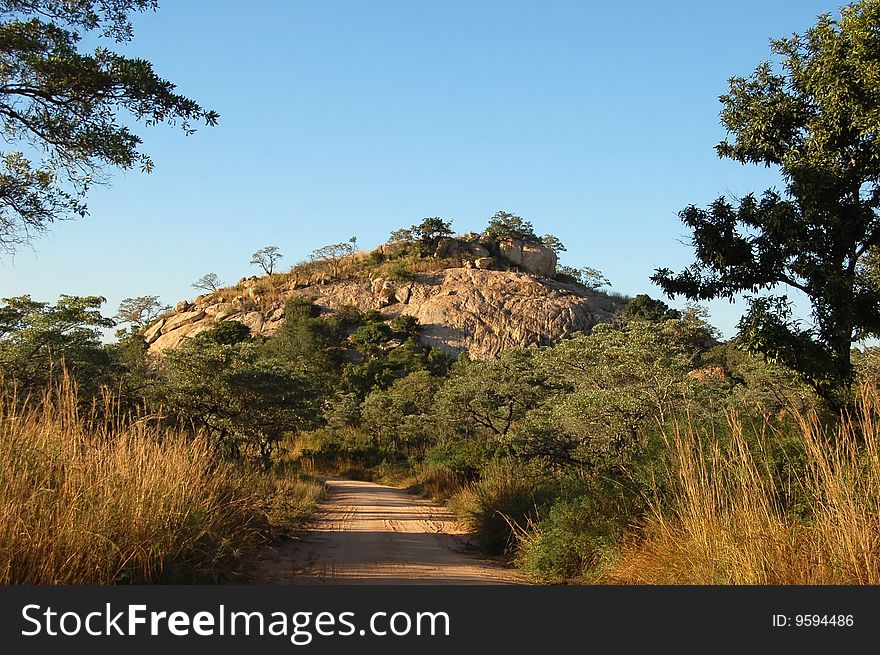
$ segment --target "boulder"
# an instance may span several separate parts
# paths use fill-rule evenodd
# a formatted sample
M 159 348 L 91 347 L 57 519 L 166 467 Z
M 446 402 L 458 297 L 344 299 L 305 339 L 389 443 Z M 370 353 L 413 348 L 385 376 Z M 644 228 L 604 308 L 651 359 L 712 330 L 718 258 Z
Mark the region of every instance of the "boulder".
M 183 325 L 172 331 L 163 334 L 151 344 L 149 352 L 156 354 L 168 349 L 177 347 L 185 338 L 192 337 L 213 327 L 213 323 L 209 322 Z
M 474 265 L 476 269 L 482 270 L 486 270 L 491 269 L 493 261 L 492 257 L 480 257 L 474 260 Z
M 165 319 L 160 319 L 160 320 L 147 329 L 143 334 L 143 337 L 146 343 L 150 344 L 160 337 L 162 327 L 163 327 L 166 321 Z
M 498 245 L 500 253 L 510 261 L 528 273 L 542 277 L 551 278 L 556 274 L 557 257 L 555 252 L 541 244 L 533 242 L 507 238 L 499 241 Z
M 490 256 L 490 252 L 484 246 L 477 243 L 469 243 L 467 246 L 468 251 L 475 257 L 477 258 Z
M 175 311 L 179 313 L 187 312 L 191 309 L 193 305 L 187 300 L 180 300 L 175 306 Z
M 397 288 L 394 292 L 394 296 L 397 301 L 402 304 L 407 304 L 410 298 L 413 284 L 409 284 Z
M 459 245 L 458 240 L 446 237 L 442 237 L 438 241 L 434 254 L 433 253 L 434 258 L 443 259 L 451 257 L 458 253 L 459 249 Z
M 204 310 L 206 314 L 215 318 L 222 317 L 228 314 L 232 311 L 232 307 L 231 303 L 220 302 L 216 304 L 205 307 Z
M 263 315 L 259 312 L 246 312 L 228 317 L 226 320 L 234 320 L 239 322 L 248 327 L 253 335 L 259 335 L 265 322 Z
M 163 335 L 187 325 L 195 323 L 205 317 L 205 310 L 196 310 L 179 313 L 167 319 L 161 329 Z

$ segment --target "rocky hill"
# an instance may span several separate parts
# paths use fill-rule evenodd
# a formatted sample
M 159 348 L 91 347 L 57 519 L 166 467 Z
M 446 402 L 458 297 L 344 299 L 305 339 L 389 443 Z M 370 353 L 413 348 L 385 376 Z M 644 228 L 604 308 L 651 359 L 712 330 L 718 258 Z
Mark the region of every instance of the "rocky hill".
M 295 269 L 290 274 L 244 278 L 236 286 L 198 297 L 194 302 L 180 301 L 173 312 L 148 328 L 144 334 L 151 353 L 158 354 L 224 320 L 236 320 L 248 326 L 254 335 L 273 335 L 284 319 L 284 304 L 293 297 L 309 298 L 327 314 L 352 306 L 361 311 L 378 310 L 387 316 L 410 315 L 419 320 L 422 342 L 454 355 L 466 350 L 474 359 L 487 359 L 510 347 L 552 343 L 574 332 L 588 330 L 595 324 L 608 320 L 620 302 L 603 294 L 551 279 L 556 267 L 556 255 L 539 244 L 512 239 L 490 242 L 474 234 L 440 241 L 431 260 L 442 263 L 440 270 L 393 276 L 383 275 L 381 269 L 362 264 L 356 273 L 328 275 L 326 269 Z M 384 256 L 381 249 L 361 256 L 374 261 Z

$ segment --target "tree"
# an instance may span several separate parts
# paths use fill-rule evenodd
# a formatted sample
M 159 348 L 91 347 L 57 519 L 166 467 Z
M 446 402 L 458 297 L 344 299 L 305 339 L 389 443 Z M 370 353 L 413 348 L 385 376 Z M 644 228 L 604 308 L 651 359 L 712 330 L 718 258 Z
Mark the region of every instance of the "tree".
M 696 262 L 678 274 L 659 268 L 652 278 L 671 298 L 679 294 L 696 301 L 747 294 L 749 308 L 739 325 L 739 338 L 747 348 L 796 371 L 834 411 L 846 407 L 853 371 L 850 352 L 853 342 L 880 333 L 880 285 L 862 272 L 865 258 L 880 242 L 880 97 L 877 93 L 877 80 L 880 75 L 880 2 L 867 0 L 842 9 L 840 21 L 823 14 L 806 35 L 772 41 L 771 51 L 782 58 L 781 71 L 764 61 L 749 78 L 732 77 L 728 93 L 722 96 L 722 121 L 730 135 L 716 147 L 719 156 L 736 161 L 778 167 L 785 181 L 784 193 L 769 189 L 759 199 L 751 194 L 734 204 L 722 196 L 705 209 L 689 206 L 680 213 L 681 220 L 692 230 Z M 790 300 L 780 284 L 803 292 L 811 304 L 813 325 L 804 325 L 793 317 Z
M 480 435 L 495 440 L 502 448 L 507 447 L 508 434 L 514 424 L 547 395 L 546 374 L 535 364 L 535 349 L 510 349 L 502 352 L 499 359 L 486 362 L 476 362 L 460 357 L 454 367 L 448 380 L 437 394 L 436 407 L 439 428 L 448 430 L 454 436 L 470 437 Z
M 417 225 L 412 226 L 411 231 L 412 235 L 421 242 L 424 250 L 429 251 L 433 250 L 440 238 L 452 236 L 453 232 L 451 226 L 453 221 L 445 221 L 438 217 L 426 217 Z
M 422 454 L 433 427 L 429 414 L 439 381 L 426 370 L 411 373 L 405 377 L 395 380 L 387 389 L 375 388 L 368 394 L 363 403 L 361 412 L 362 426 L 371 434 L 375 435 L 381 444 L 391 452 L 399 455 L 404 452 L 410 456 Z
M 208 330 L 197 335 L 196 337 L 216 344 L 225 345 L 232 345 L 252 340 L 251 329 L 239 321 L 233 320 L 224 320 L 219 322 Z
M 604 286 L 612 286 L 607 277 L 600 270 L 590 267 L 583 267 L 578 269 L 568 266 L 560 266 L 557 271 L 556 278 L 562 281 L 573 282 L 593 291 L 597 290 Z
M 217 274 L 211 272 L 204 275 L 191 285 L 195 288 L 211 292 L 215 291 L 220 288 L 223 284 Z
M 272 275 L 274 271 L 276 263 L 284 257 L 277 246 L 266 246 L 253 253 L 250 263 L 259 266 L 268 275 Z
M 568 251 L 567 249 L 559 238 L 552 234 L 548 234 L 540 237 L 540 242 L 547 248 L 551 250 L 558 255 L 562 252 Z
M 17 385 L 22 396 L 41 391 L 50 380 L 53 372 L 57 373 L 63 364 L 79 384 L 82 399 L 90 399 L 106 377 L 109 360 L 100 343 L 101 329 L 112 327 L 115 322 L 102 316 L 99 309 L 106 299 L 97 296 L 79 297 L 62 295 L 54 306 L 44 302 L 36 302 L 27 295 L 1 299 L 0 311 L 0 377 Z
M 313 261 L 320 261 L 328 264 L 331 268 L 333 277 L 338 277 L 340 264 L 343 259 L 352 255 L 357 251 L 357 238 L 353 236 L 346 242 L 329 244 L 315 250 L 309 258 Z
M 341 338 L 339 325 L 333 321 L 321 318 L 319 308 L 309 300 L 301 298 L 294 298 L 285 303 L 284 320 L 279 330 L 266 343 L 264 348 L 269 356 L 285 362 L 293 369 L 306 377 L 325 390 L 331 389 L 338 380 L 340 364 L 339 355 Z
M 485 233 L 496 238 L 511 238 L 535 242 L 539 241 L 531 223 L 516 215 L 500 210 L 490 220 Z
M 129 127 L 133 119 L 149 126 L 164 122 L 191 135 L 195 121 L 216 125 L 218 114 L 175 92 L 175 85 L 157 75 L 147 60 L 124 57 L 99 44 L 91 54 L 78 47 L 84 35 L 99 43 L 108 38 L 118 43 L 130 41 L 133 34 L 128 14 L 157 8 L 157 0 L 79 0 L 71 3 L 54 0 L 0 0 L 0 122 L 9 151 L 0 153 L 0 247 L 10 253 L 30 241 L 55 221 L 88 213 L 84 199 L 91 185 L 107 183 L 107 168 L 117 167 L 127 170 L 136 166 L 149 173 L 154 162 L 138 149 L 143 141 Z
M 580 334 L 541 351 L 536 364 L 545 371 L 547 383 L 554 391 L 514 436 L 517 449 L 524 453 L 595 465 L 607 456 L 618 457 L 639 447 L 644 432 L 688 411 L 707 406 L 706 402 L 695 403 L 692 399 L 705 390 L 689 374 L 697 365 L 711 328 L 697 315 L 689 315 L 684 319 L 653 323 L 634 319 L 622 331 L 607 323 L 595 326 L 589 335 Z
M 136 331 L 154 322 L 162 312 L 171 308 L 159 302 L 159 296 L 141 296 L 143 297 L 127 298 L 122 301 L 114 318 L 119 323 L 129 323 Z
M 662 300 L 654 299 L 646 294 L 638 294 L 627 303 L 622 312 L 624 317 L 629 320 L 642 320 L 650 322 L 660 322 L 665 320 L 682 318 L 679 311 L 672 309 Z
M 224 343 L 198 335 L 166 354 L 163 380 L 157 389 L 158 399 L 165 407 L 206 431 L 219 453 L 229 458 L 254 457 L 266 468 L 270 467 L 272 455 L 284 432 L 312 427 L 318 414 L 315 389 L 309 379 L 293 371 L 281 361 L 262 355 L 257 345 L 252 342 Z

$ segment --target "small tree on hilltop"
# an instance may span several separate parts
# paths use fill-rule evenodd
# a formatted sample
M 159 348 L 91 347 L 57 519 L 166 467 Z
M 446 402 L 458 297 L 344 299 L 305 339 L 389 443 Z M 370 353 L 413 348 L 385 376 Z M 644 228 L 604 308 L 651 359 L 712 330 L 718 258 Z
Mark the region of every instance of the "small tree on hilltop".
M 490 220 L 485 233 L 496 238 L 501 238 L 505 237 L 536 242 L 540 241 L 534 231 L 532 224 L 519 216 L 503 211 L 498 211 Z
M 127 298 L 122 301 L 114 318 L 118 323 L 127 323 L 137 330 L 142 328 L 154 322 L 159 316 L 163 312 L 171 308 L 159 302 L 158 296 L 151 296 Z
M 353 236 L 346 242 L 329 244 L 315 250 L 310 256 L 310 260 L 324 262 L 330 266 L 334 277 L 338 277 L 340 265 L 343 259 L 352 255 L 357 251 L 357 238 Z
M 590 267 L 583 267 L 578 269 L 568 266 L 563 266 L 558 269 L 556 279 L 565 282 L 573 282 L 593 291 L 597 290 L 605 286 L 612 286 L 609 280 L 600 270 Z
M 276 263 L 284 257 L 277 246 L 267 246 L 254 252 L 250 263 L 259 266 L 268 275 L 273 275 Z
M 191 285 L 195 288 L 210 292 L 215 291 L 220 288 L 223 284 L 220 279 L 215 273 L 211 272 L 204 275 Z
M 451 226 L 453 221 L 445 221 L 438 217 L 426 217 L 419 224 L 412 227 L 411 231 L 415 238 L 419 239 L 426 248 L 430 249 L 435 247 L 440 238 L 452 236 L 453 232 Z
M 547 248 L 551 250 L 558 255 L 562 252 L 565 252 L 567 249 L 558 237 L 552 234 L 548 234 L 540 237 L 540 242 Z

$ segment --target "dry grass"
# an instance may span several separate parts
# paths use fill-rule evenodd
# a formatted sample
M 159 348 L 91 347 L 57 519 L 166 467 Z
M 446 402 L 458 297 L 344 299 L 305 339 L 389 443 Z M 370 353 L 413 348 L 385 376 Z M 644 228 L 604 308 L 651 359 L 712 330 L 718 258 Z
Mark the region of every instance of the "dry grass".
M 874 421 L 880 400 L 876 389 L 863 390 L 857 421 L 841 424 L 832 435 L 824 432 L 815 415 L 798 416 L 806 464 L 795 483 L 804 488 L 809 511 L 805 519 L 783 511 L 781 484 L 769 472 L 768 458 L 761 449 L 749 445 L 736 418 L 732 419 L 732 443 L 727 450 L 714 445 L 705 452 L 694 434 L 679 430 L 668 440 L 674 474 L 665 502 L 656 504 L 641 539 L 623 549 L 619 562 L 608 575 L 608 582 L 657 584 L 880 584 L 880 436 Z
M 116 419 L 111 425 L 95 417 L 115 415 L 109 400 L 101 412 L 82 413 L 77 407 L 75 390 L 67 382 L 47 394 L 39 407 L 19 411 L 11 398 L 0 399 L 0 584 L 93 584 L 213 581 L 225 577 L 242 555 L 264 541 L 269 523 L 266 516 L 265 481 L 214 458 L 205 440 L 169 431 L 159 431 L 146 421 Z

